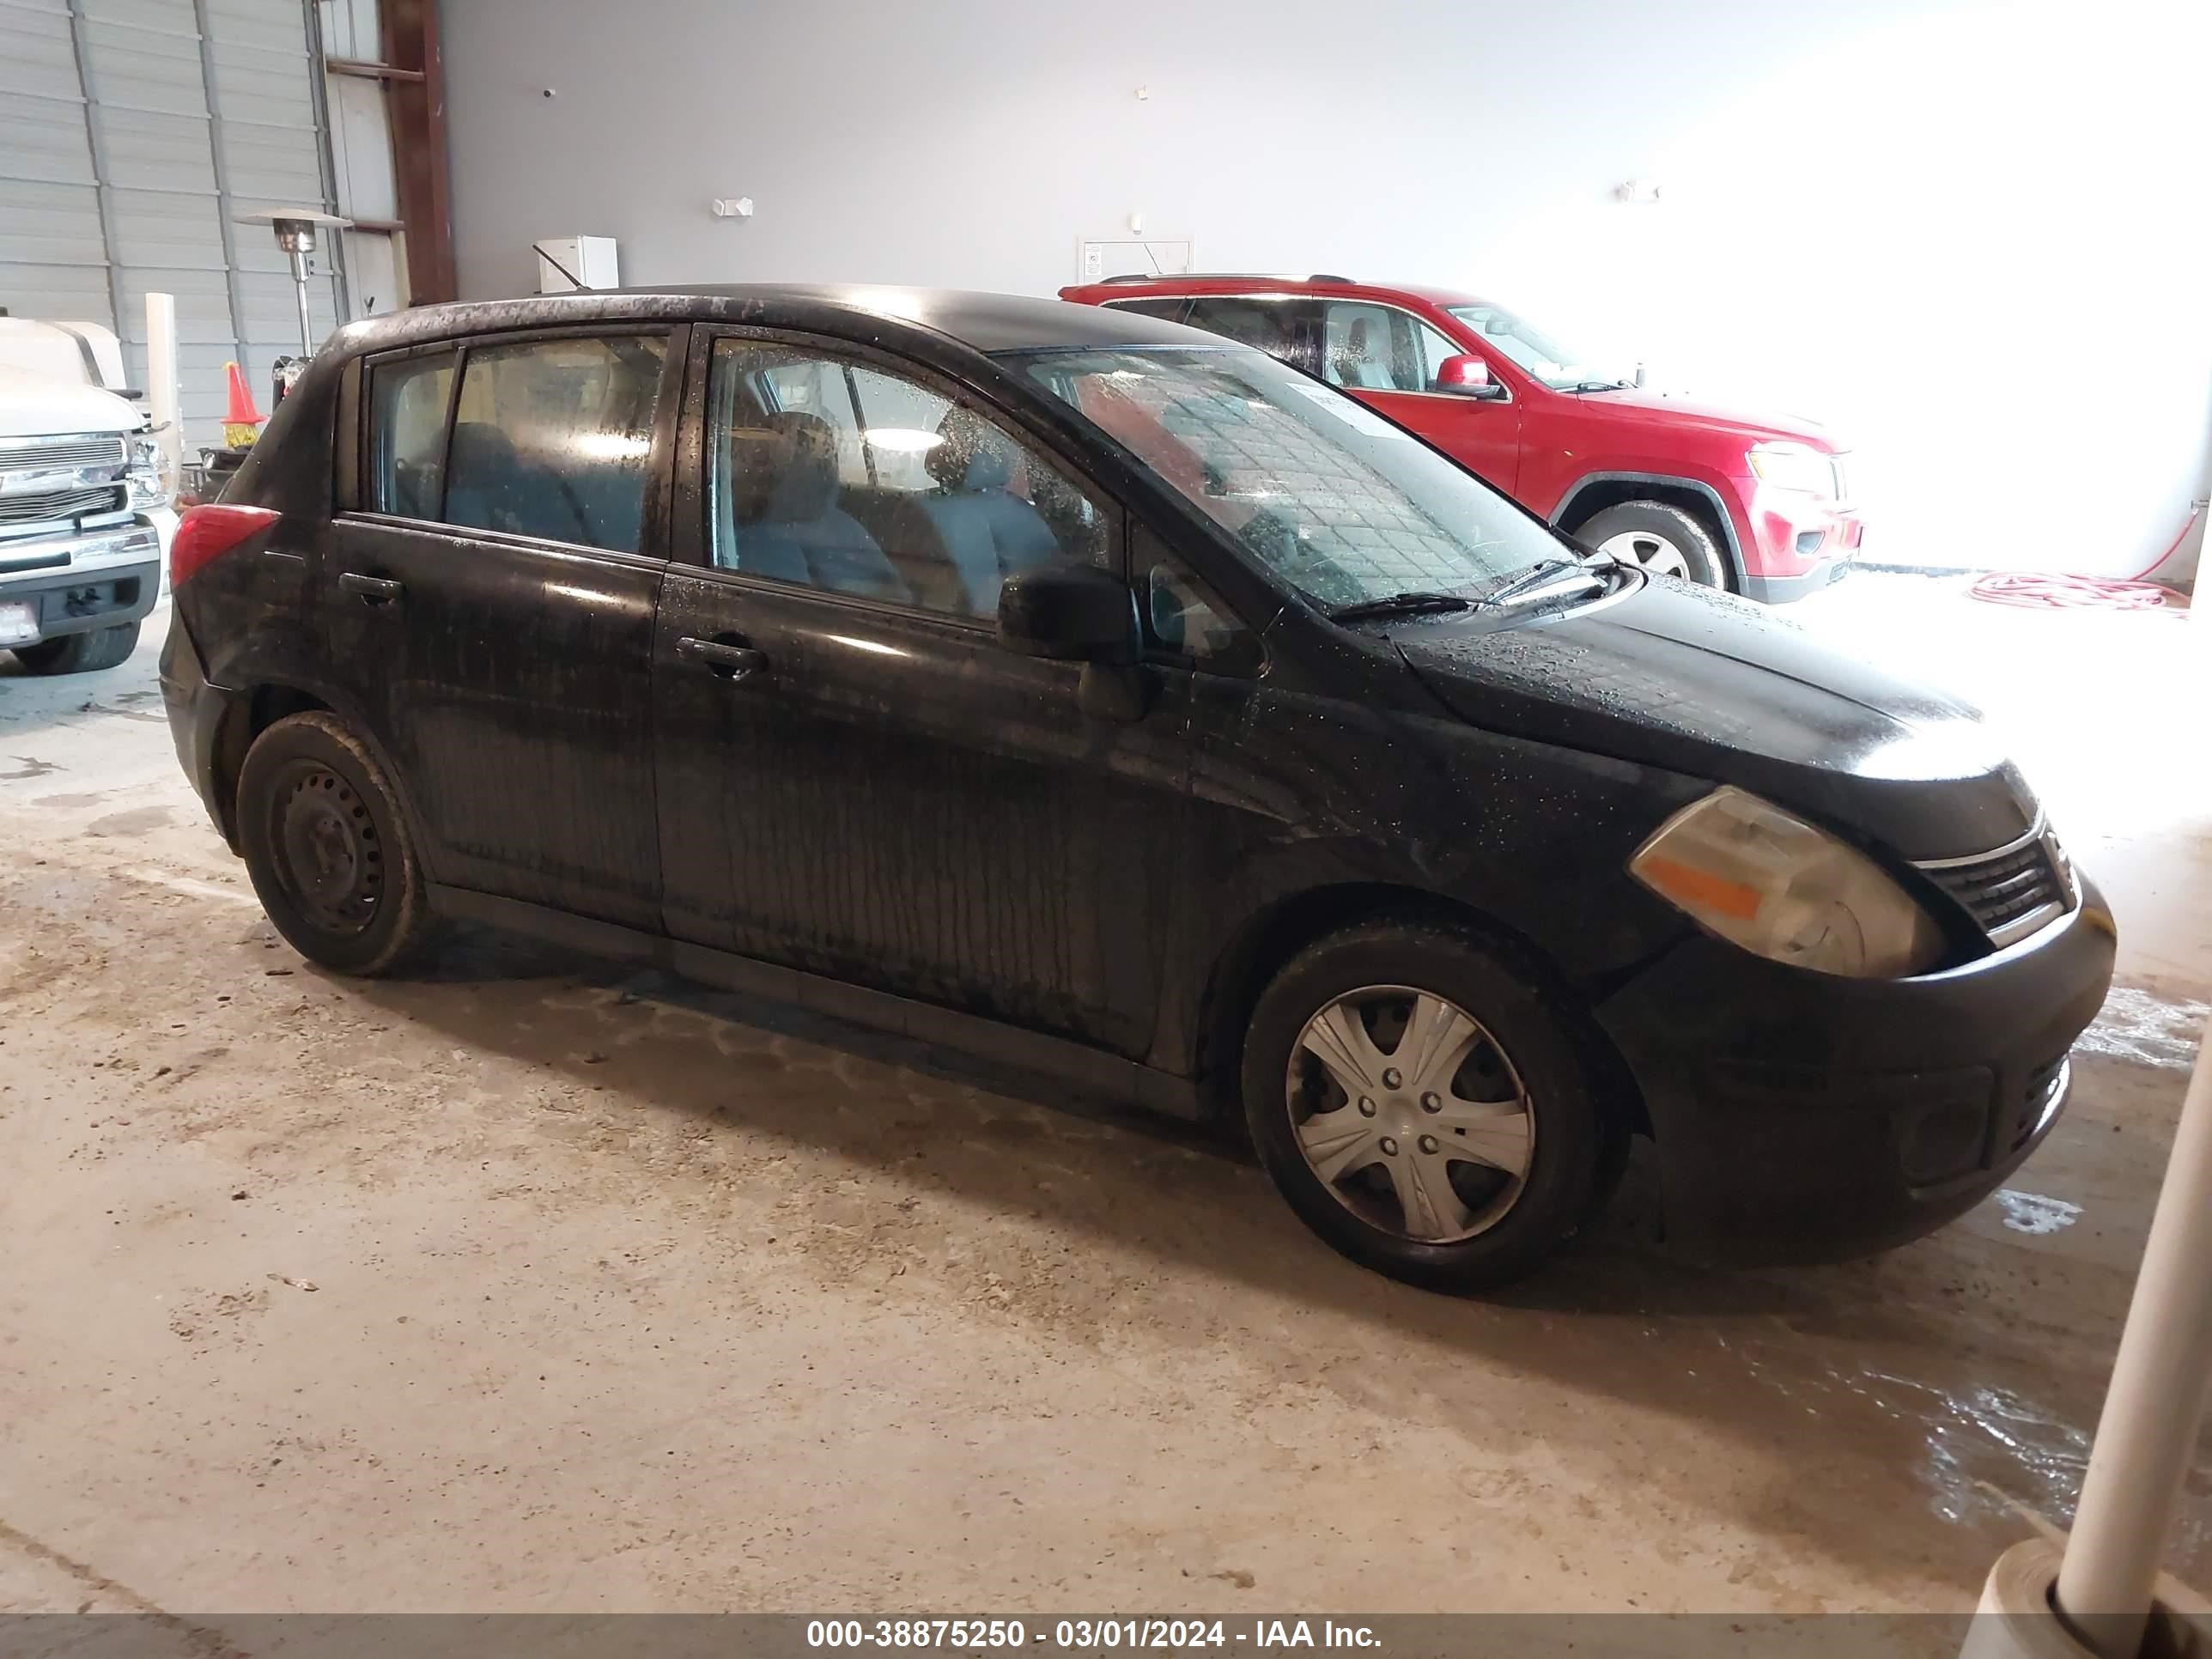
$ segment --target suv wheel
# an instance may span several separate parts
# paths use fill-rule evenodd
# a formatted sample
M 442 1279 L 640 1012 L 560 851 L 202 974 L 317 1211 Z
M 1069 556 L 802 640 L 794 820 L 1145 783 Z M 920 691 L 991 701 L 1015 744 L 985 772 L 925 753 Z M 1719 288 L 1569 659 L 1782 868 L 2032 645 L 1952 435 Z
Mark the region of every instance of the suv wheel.
M 1247 1033 L 1241 1085 L 1254 1146 L 1285 1200 L 1315 1232 L 1348 1257 L 1408 1283 L 1449 1291 L 1494 1287 L 1529 1273 L 1589 1216 L 1608 1160 L 1609 1132 L 1577 1047 L 1526 970 L 1468 933 L 1431 924 L 1400 921 L 1368 924 L 1323 939 L 1289 963 L 1261 997 Z
M 123 626 L 82 632 L 15 648 L 15 654 L 26 671 L 40 676 L 104 670 L 121 665 L 134 653 L 140 636 L 140 623 L 135 621 Z
M 1711 532 L 1695 516 L 1682 508 L 1654 501 L 1632 501 L 1600 512 L 1577 531 L 1577 538 L 1605 554 L 1641 567 L 1655 575 L 1668 576 L 1708 586 L 1728 588 L 1726 560 Z
M 374 976 L 396 971 L 422 950 L 434 928 L 424 880 L 395 791 L 371 754 L 334 714 L 315 710 L 278 720 L 256 738 L 240 769 L 236 808 L 241 850 L 258 896 L 279 933 L 307 959 L 346 974 Z

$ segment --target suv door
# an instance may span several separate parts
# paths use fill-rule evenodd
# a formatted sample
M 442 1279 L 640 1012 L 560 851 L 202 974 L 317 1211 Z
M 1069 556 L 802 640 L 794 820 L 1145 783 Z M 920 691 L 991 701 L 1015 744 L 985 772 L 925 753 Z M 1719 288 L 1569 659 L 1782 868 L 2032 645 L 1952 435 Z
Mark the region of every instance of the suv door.
M 654 619 L 664 576 L 668 461 L 673 441 L 684 330 L 605 329 L 459 342 L 370 360 L 364 366 L 360 464 L 319 575 L 319 604 L 333 671 L 398 775 L 423 835 L 425 860 L 435 881 L 635 926 L 659 925 L 659 854 L 649 729 Z
M 1500 490 L 1511 494 L 1517 483 L 1521 442 L 1521 414 L 1516 399 L 1486 400 L 1437 388 L 1437 370 L 1449 356 L 1476 354 L 1427 321 L 1401 307 L 1362 301 L 1329 300 L 1322 307 L 1319 374 L 1420 436 Z
M 1164 696 L 1133 720 L 1085 712 L 1083 665 L 1017 656 L 995 641 L 997 590 L 1008 574 L 1044 560 L 1078 559 L 1122 571 L 1122 514 L 1103 494 L 945 381 L 840 342 L 696 331 L 675 503 L 681 540 L 663 598 L 655 654 L 655 738 L 667 932 L 682 939 L 1075 1038 L 1126 1056 L 1143 1054 L 1157 1019 L 1163 926 L 1184 804 L 1183 699 Z

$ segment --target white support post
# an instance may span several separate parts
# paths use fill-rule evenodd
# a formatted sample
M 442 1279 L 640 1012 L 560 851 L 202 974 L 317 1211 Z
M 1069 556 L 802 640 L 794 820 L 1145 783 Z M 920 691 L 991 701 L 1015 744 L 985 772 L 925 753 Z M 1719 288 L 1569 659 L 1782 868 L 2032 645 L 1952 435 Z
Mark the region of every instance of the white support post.
M 2103 1659 L 2136 1659 L 2142 1644 L 2161 1559 L 2193 1455 L 2212 1377 L 2212 1041 L 2203 1041 L 2192 1072 L 2053 1597 L 2060 1618 Z
M 171 477 L 179 477 L 183 458 L 174 299 L 169 293 L 149 292 L 145 299 L 148 349 L 148 392 L 150 417 L 157 430 L 156 435 L 168 458 Z

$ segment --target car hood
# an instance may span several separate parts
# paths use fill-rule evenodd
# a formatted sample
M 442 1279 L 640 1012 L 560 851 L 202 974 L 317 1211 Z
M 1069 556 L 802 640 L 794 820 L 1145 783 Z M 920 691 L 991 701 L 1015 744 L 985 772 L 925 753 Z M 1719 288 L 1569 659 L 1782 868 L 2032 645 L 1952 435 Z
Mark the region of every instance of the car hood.
M 1758 440 L 1783 439 L 1801 441 L 1826 452 L 1840 452 L 1844 447 L 1836 434 L 1812 418 L 1778 411 L 1747 410 L 1689 398 L 1668 396 L 1650 389 L 1626 387 L 1571 395 L 1583 413 L 1636 421 L 1652 420 L 1674 423 L 1692 422 L 1713 431 Z
M 0 364 L 0 438 L 133 431 L 143 423 L 143 416 L 130 401 L 104 389 Z
M 1632 576 L 1631 588 L 1595 603 L 1547 615 L 1467 616 L 1393 626 L 1390 638 L 1411 669 L 1458 716 L 1484 728 L 1736 785 L 1911 860 L 1962 857 L 1996 848 L 2028 832 L 2038 813 L 2031 793 L 1972 707 L 1843 654 L 1758 605 L 1705 589 Z

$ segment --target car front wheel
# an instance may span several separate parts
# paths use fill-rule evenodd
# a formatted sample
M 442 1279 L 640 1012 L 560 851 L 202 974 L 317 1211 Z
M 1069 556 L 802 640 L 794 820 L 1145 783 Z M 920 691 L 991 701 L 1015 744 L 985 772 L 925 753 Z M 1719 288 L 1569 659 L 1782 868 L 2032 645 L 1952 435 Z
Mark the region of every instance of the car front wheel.
M 1263 1164 L 1291 1206 L 1313 1231 L 1345 1255 L 1397 1279 L 1431 1288 L 1462 1291 L 1495 1287 L 1529 1273 L 1551 1255 L 1589 1214 L 1608 1163 L 1608 1132 L 1593 1083 L 1571 1036 L 1524 968 L 1474 935 L 1439 925 L 1394 921 L 1365 925 L 1323 939 L 1291 962 L 1261 995 L 1247 1032 L 1242 1080 L 1248 1125 Z
M 141 630 L 139 623 L 134 622 L 121 626 L 71 634 L 32 645 L 15 647 L 15 654 L 27 672 L 39 675 L 54 675 L 100 671 L 116 666 L 127 660 L 137 647 Z
M 1695 517 L 1682 508 L 1655 501 L 1632 501 L 1606 509 L 1585 522 L 1576 532 L 1577 539 L 1603 554 L 1640 567 L 1654 576 L 1666 576 L 1702 586 L 1728 588 L 1726 560 L 1711 532 Z

